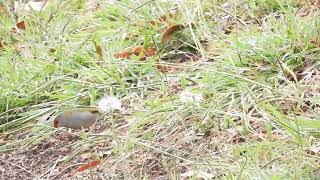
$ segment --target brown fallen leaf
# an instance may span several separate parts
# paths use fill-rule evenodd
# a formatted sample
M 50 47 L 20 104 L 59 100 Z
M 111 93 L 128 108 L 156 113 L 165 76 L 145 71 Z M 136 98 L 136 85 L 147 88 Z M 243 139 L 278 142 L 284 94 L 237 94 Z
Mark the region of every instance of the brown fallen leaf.
M 4 43 L 0 41 L 0 49 L 3 49 L 4 47 Z
M 25 22 L 24 21 L 20 21 L 20 22 L 16 24 L 16 27 L 14 27 L 10 30 L 15 33 L 16 31 L 17 33 L 17 28 L 20 30 L 25 30 L 26 29 L 25 24 Z
M 143 48 L 142 47 L 138 47 L 134 49 L 133 54 L 137 55 L 136 56 L 140 55 L 140 54 L 143 50 Z
M 132 55 L 132 52 L 130 51 L 124 51 L 126 52 L 119 53 L 114 55 L 115 58 L 123 59 L 128 58 Z
M 133 55 L 139 56 L 142 52 L 143 53 L 143 57 L 141 57 L 141 59 L 142 61 L 146 59 L 146 57 L 150 57 L 155 55 L 156 53 L 154 48 L 148 47 L 147 49 L 143 49 L 143 47 L 137 47 L 132 50 L 122 52 L 115 55 L 113 56 L 116 58 L 123 59 L 128 58 Z
M 4 5 L 0 3 L 0 14 L 1 14 L 5 13 L 5 9 Z
M 162 36 L 162 43 L 164 44 L 168 44 L 170 40 L 171 35 L 176 31 L 183 29 L 185 26 L 181 24 L 178 24 L 170 26 L 167 30 L 166 30 Z
M 27 29 L 25 27 L 25 22 L 24 21 L 19 21 L 21 22 L 17 23 L 16 27 L 17 25 L 18 29 L 23 30 Z
M 87 169 L 95 167 L 99 165 L 100 165 L 101 161 L 100 163 L 100 160 L 93 160 L 95 161 L 88 162 L 88 163 L 83 165 L 78 168 L 77 168 L 75 172 L 82 172 Z
M 317 7 L 320 8 L 320 0 L 317 0 Z
M 103 57 L 103 49 L 100 45 L 96 45 L 96 50 L 98 54 L 100 59 L 104 58 Z
M 49 51 L 51 52 L 49 53 L 55 53 L 56 51 L 56 49 L 52 48 L 51 47 Z

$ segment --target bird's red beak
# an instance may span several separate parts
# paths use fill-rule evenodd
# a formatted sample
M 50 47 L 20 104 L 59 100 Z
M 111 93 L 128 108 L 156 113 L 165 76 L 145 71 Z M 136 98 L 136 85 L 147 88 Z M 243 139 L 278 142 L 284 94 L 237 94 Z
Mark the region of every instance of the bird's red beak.
M 58 116 L 54 119 L 54 127 L 57 128 L 61 125 L 60 124 L 59 122 L 61 121 L 61 119 L 60 115 Z
M 58 128 L 59 122 L 58 124 L 58 120 L 54 120 L 54 127 L 57 128 Z

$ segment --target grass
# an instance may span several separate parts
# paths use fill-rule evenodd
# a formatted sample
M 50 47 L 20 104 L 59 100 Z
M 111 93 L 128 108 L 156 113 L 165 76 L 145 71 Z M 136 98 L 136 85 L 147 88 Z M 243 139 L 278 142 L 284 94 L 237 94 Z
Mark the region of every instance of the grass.
M 6 11 L 0 14 L 0 40 L 5 46 L 0 49 L 0 75 L 1 79 L 0 98 L 0 138 L 1 164 L 5 165 L 4 178 L 69 178 L 73 175 L 77 178 L 148 179 L 212 178 L 231 179 L 317 179 L 319 175 L 319 130 L 320 126 L 319 103 L 319 43 L 320 11 L 314 2 L 298 0 L 278 0 L 274 1 L 256 0 L 236 1 L 232 0 L 218 1 L 127 1 L 70 0 L 62 2 L 50 1 L 42 11 L 12 11 L 13 1 L 2 1 Z M 122 101 L 124 111 L 105 114 L 95 129 L 79 131 L 53 127 L 53 117 L 59 112 L 77 107 L 92 107 L 103 95 L 115 95 Z M 141 55 L 122 59 L 115 58 L 116 54 L 138 47 L 155 47 L 157 54 L 144 61 L 140 61 Z M 169 44 L 164 45 L 161 40 L 163 32 L 168 28 L 169 24 L 183 24 L 185 28 L 172 34 Z M 76 167 L 98 158 L 101 162 L 100 167 L 74 174 Z M 165 14 L 169 17 L 170 12 L 176 12 L 177 18 L 168 18 L 166 22 L 154 26 L 150 23 Z M 183 92 L 200 95 L 200 99 L 186 101 L 181 98 Z M 23 19 L 27 29 L 15 33 L 10 30 Z M 103 49 L 103 55 L 98 55 L 99 48 Z

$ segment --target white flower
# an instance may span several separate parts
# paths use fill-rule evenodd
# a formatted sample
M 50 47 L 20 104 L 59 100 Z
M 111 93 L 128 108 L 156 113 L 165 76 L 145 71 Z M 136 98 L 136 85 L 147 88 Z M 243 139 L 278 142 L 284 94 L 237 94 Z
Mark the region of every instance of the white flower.
M 200 93 L 193 93 L 189 91 L 185 90 L 181 92 L 180 97 L 180 101 L 186 103 L 199 103 L 204 100 L 203 97 L 204 96 Z
M 101 111 L 105 112 L 109 112 L 113 110 L 122 110 L 121 105 L 122 107 L 122 105 L 120 100 L 113 96 L 106 96 L 104 97 L 100 100 L 98 102 L 98 109 L 99 107 Z

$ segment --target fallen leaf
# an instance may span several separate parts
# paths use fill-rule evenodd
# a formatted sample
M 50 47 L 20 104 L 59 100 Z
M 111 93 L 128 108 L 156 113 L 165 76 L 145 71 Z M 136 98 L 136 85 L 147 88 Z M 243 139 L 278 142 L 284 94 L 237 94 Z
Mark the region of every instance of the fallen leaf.
M 4 43 L 0 41 L 0 49 L 3 49 L 4 47 Z
M 140 55 L 140 54 L 143 50 L 143 48 L 142 47 L 138 47 L 134 49 L 133 54 L 137 55 L 136 56 Z
M 100 164 L 100 160 L 93 160 L 95 161 L 88 162 L 88 163 L 83 165 L 78 168 L 77 168 L 75 172 L 83 172 L 84 170 L 98 166 Z
M 25 27 L 25 23 L 26 22 L 22 21 L 18 23 L 17 24 L 16 26 L 21 30 L 25 30 L 26 28 Z
M 16 24 L 16 27 L 14 27 L 10 30 L 13 32 L 16 32 L 18 27 L 19 30 L 25 30 L 26 29 L 25 24 L 25 22 L 24 21 L 20 21 L 20 22 Z
M 96 50 L 98 54 L 100 59 L 104 58 L 103 57 L 103 49 L 100 45 L 96 45 Z
M 52 48 L 50 48 L 50 53 L 55 53 L 56 51 L 56 49 Z
M 317 7 L 320 8 L 320 0 L 317 0 Z
M 5 9 L 4 5 L 0 3 L 0 14 L 1 14 L 5 13 Z
M 164 33 L 162 37 L 162 43 L 164 44 L 168 44 L 170 40 L 171 35 L 176 31 L 183 29 L 185 27 L 181 24 L 175 24 L 177 25 L 173 25 L 168 28 Z
M 119 58 L 124 59 L 129 57 L 133 54 L 132 53 L 131 51 L 124 51 L 126 52 L 119 53 L 114 56 L 115 58 Z
M 143 54 L 144 56 L 139 59 L 142 60 L 142 61 L 146 59 L 146 57 L 150 57 L 156 54 L 154 48 L 149 47 L 145 50 L 141 47 L 137 47 L 132 50 L 126 51 L 119 53 L 114 56 L 116 58 L 121 58 L 123 59 L 128 58 L 132 55 L 134 55 L 138 56 L 142 53 L 145 53 Z

